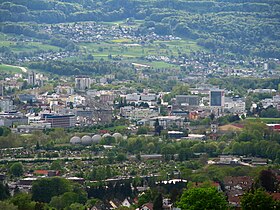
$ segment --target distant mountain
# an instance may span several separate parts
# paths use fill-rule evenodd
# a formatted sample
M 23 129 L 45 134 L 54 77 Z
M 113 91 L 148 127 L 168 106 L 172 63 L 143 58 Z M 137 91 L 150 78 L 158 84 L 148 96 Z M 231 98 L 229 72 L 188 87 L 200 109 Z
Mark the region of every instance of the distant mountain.
M 189 39 L 193 39 L 197 40 L 198 44 L 219 53 L 224 53 L 228 52 L 246 55 L 274 58 L 280 58 L 280 0 L 218 0 L 206 1 L 196 0 L 197 1 L 176 0 L 86 0 L 0 0 L 0 18 L 1 24 L 0 31 L 7 33 L 23 33 L 16 30 L 9 28 L 19 22 L 32 23 L 45 23 L 49 24 L 69 22 L 92 21 L 116 21 L 131 18 L 145 20 L 139 29 L 141 33 L 151 29 L 158 34 L 172 34 Z

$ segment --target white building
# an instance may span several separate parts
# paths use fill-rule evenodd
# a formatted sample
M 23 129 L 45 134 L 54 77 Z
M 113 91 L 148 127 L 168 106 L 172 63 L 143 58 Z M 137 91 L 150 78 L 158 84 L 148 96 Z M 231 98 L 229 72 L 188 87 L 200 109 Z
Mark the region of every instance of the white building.
M 224 108 L 226 112 L 227 111 L 228 111 L 235 114 L 242 113 L 246 112 L 245 111 L 246 106 L 245 105 L 245 101 L 244 101 L 241 99 L 234 99 L 226 97 L 225 100 Z
M 157 99 L 157 95 L 155 94 L 140 94 L 140 100 L 144 102 L 145 101 L 156 101 Z
M 179 128 L 186 128 L 189 123 L 190 122 L 186 122 L 184 117 L 174 116 L 157 116 L 159 117 L 155 117 L 148 119 L 144 119 L 137 122 L 138 125 L 146 125 L 152 127 L 153 127 L 156 121 L 157 119 L 158 121 L 160 126 L 162 126 L 164 130 L 165 129 L 176 126 Z
M 79 76 L 75 78 L 75 88 L 78 90 L 84 90 L 89 89 L 92 83 L 93 83 L 90 77 L 86 76 Z
M 56 89 L 56 93 L 59 94 L 66 94 L 70 95 L 74 93 L 74 89 L 70 86 L 58 86 L 54 89 Z
M 1 111 L 6 112 L 6 111 L 10 111 L 14 109 L 13 101 L 9 99 L 1 99 L 0 102 L 0 107 Z
M 28 84 L 32 86 L 34 86 L 36 83 L 36 76 L 34 72 L 32 71 L 28 73 Z
M 136 94 L 138 93 L 134 93 L 132 94 L 128 94 L 125 96 L 127 101 L 128 102 L 135 101 L 139 101 L 140 99 L 140 95 Z
M 154 110 L 147 108 L 136 108 L 132 106 L 125 106 L 127 107 L 123 107 L 119 110 L 121 111 L 121 115 L 126 118 L 132 120 L 137 120 L 149 118 L 156 117 L 158 116 L 158 112 Z

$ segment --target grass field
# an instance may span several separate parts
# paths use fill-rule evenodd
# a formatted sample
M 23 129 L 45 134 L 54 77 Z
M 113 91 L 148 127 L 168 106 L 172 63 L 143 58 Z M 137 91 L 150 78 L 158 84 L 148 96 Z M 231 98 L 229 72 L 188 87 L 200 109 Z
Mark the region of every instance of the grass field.
M 58 47 L 43 43 L 38 41 L 28 42 L 18 41 L 14 41 L 14 38 L 19 38 L 19 36 L 15 35 L 6 34 L 0 33 L 0 47 L 9 47 L 11 51 L 15 53 L 26 52 L 32 52 L 40 50 L 48 51 L 49 50 L 57 51 L 61 48 Z
M 176 57 L 180 54 L 190 54 L 188 53 L 201 50 L 202 48 L 196 44 L 196 42 L 189 40 L 183 40 L 161 41 L 156 41 L 153 43 L 142 45 L 138 44 L 137 42 L 133 42 L 133 40 L 127 39 L 118 39 L 104 42 L 94 43 L 80 43 L 80 47 L 84 49 L 86 53 L 89 53 L 93 55 L 95 59 L 107 59 L 108 55 L 114 57 L 118 56 L 122 58 L 123 61 L 128 61 L 139 62 L 143 61 L 143 58 L 149 56 L 154 56 L 158 57 L 161 56 Z M 153 61 L 148 63 L 153 67 L 158 68 L 179 68 L 179 65 L 173 65 L 163 61 Z
M 246 120 L 253 121 L 259 120 L 264 123 L 269 123 L 267 124 L 272 123 L 270 124 L 276 123 L 280 123 L 280 118 L 257 118 L 250 117 L 246 118 Z
M 2 64 L 0 64 L 0 72 L 13 73 L 22 73 L 22 70 L 20 68 L 16 67 L 9 66 Z
M 6 41 L 2 41 L 4 40 L 0 41 L 0 46 L 7 47 L 9 47 L 11 51 L 16 53 L 23 52 L 33 52 L 38 50 L 42 50 L 46 51 L 50 50 L 57 51 L 61 48 L 54 46 L 50 45 L 41 43 L 42 42 L 24 42 Z
M 150 62 L 147 64 L 155 68 L 171 68 L 176 69 L 180 67 L 177 65 L 170 64 L 165 62 L 159 61 L 154 61 Z

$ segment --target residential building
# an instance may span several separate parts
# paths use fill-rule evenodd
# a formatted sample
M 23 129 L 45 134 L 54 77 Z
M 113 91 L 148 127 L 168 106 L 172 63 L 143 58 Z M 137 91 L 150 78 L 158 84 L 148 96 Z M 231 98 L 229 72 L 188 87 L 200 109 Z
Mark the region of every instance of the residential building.
M 190 122 L 186 122 L 184 117 L 174 116 L 157 116 L 159 117 L 155 117 L 148 119 L 144 119 L 137 122 L 138 125 L 146 125 L 152 127 L 154 126 L 154 124 L 156 121 L 157 120 L 159 121 L 159 125 L 163 127 L 163 129 L 173 128 L 175 127 L 182 128 L 186 128 L 189 123 Z
M 114 100 L 116 97 L 116 95 L 112 93 L 108 93 L 110 92 L 102 94 L 100 96 L 100 102 L 103 103 L 109 103 L 107 104 L 113 105 L 114 101 Z
M 89 89 L 92 83 L 92 81 L 90 77 L 86 76 L 77 76 L 75 79 L 75 88 L 78 90 L 84 90 Z
M 127 101 L 127 102 L 138 101 L 140 100 L 140 95 L 136 94 L 138 93 L 134 93 L 132 94 L 128 94 L 125 96 Z
M 70 95 L 74 93 L 74 89 L 70 86 L 58 86 L 54 89 L 56 89 L 56 93 L 59 94 L 65 94 Z
M 0 107 L 1 111 L 5 112 L 10 111 L 14 109 L 13 101 L 9 99 L 0 99 Z
M 122 116 L 128 119 L 133 120 L 138 120 L 148 118 L 157 117 L 159 115 L 158 112 L 152 109 L 146 108 L 136 108 L 132 106 L 128 106 L 124 107 L 121 107 L 120 112 L 121 116 Z
M 177 105 L 186 106 L 199 106 L 199 96 L 191 95 L 176 95 L 176 103 Z
M 34 71 L 32 71 L 28 73 L 28 84 L 32 86 L 34 86 L 36 83 L 36 75 Z
M 157 95 L 155 94 L 140 94 L 140 101 L 145 102 L 149 102 L 158 100 L 157 99 Z
M 37 101 L 36 96 L 32 94 L 19 94 L 18 97 L 21 102 L 26 103 L 30 103 L 31 102 L 32 103 Z
M 28 124 L 28 118 L 20 113 L 14 112 L 8 112 L 10 113 L 0 114 L 0 126 L 13 127 L 17 126 L 18 125 L 24 125 Z
M 225 111 L 229 111 L 230 113 L 239 114 L 245 113 L 246 110 L 245 101 L 239 98 L 237 99 L 233 98 L 225 97 L 224 109 Z
M 240 201 L 243 194 L 251 188 L 254 182 L 253 178 L 248 176 L 238 176 L 236 177 L 228 176 L 224 178 L 224 185 L 226 194 L 228 198 L 229 203 L 234 206 L 236 207 L 240 207 Z
M 0 82 L 0 96 L 4 96 L 4 86 L 3 82 Z

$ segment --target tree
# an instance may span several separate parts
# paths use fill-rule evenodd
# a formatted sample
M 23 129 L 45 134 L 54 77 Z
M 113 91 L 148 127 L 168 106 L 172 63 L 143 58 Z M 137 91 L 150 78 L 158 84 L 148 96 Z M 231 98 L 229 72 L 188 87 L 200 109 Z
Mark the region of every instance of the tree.
M 61 171 L 62 170 L 61 161 L 59 160 L 55 160 L 57 161 L 53 161 L 50 168 L 52 169 L 50 170 L 57 170 Z
M 179 161 L 184 161 L 189 159 L 191 155 L 191 150 L 188 148 L 180 148 L 178 153 L 178 157 Z
M 77 194 L 73 192 L 67 192 L 62 195 L 58 196 L 53 196 L 50 202 L 50 206 L 51 206 L 57 209 L 63 209 L 70 206 L 70 205 L 74 203 L 78 203 L 78 194 Z
M 163 129 L 161 125 L 160 127 L 159 121 L 157 118 L 154 124 L 155 134 L 156 134 L 160 136 L 161 132 L 162 128 Z
M 228 204 L 226 200 L 224 195 L 216 190 L 216 188 L 212 187 L 208 188 L 194 188 L 187 190 L 184 191 L 178 203 L 178 207 L 184 210 L 186 209 L 197 210 L 207 209 L 208 210 L 224 210 L 228 208 Z
M 1 126 L 0 129 L 0 136 L 7 136 L 11 133 L 11 129 L 7 127 L 3 126 Z
M 35 202 L 31 200 L 31 195 L 26 193 L 20 193 L 16 195 L 10 199 L 11 204 L 12 203 L 18 207 L 18 210 L 31 210 L 35 209 L 35 204 L 36 204 Z
M 16 163 L 14 163 L 10 168 L 10 173 L 14 176 L 18 177 L 24 174 L 22 173 L 24 172 L 22 163 L 18 162 Z
M 136 134 L 139 135 L 143 134 L 147 134 L 149 130 L 148 127 L 144 126 L 140 126 L 142 127 L 139 127 Z
M 6 185 L 4 185 L 1 181 L 0 183 L 0 200 L 4 200 L 8 198 L 10 195 L 9 191 L 9 187 Z
M 40 145 L 38 141 L 37 140 L 35 149 L 38 150 L 40 149 Z
M 0 201 L 0 209 L 5 210 L 18 210 L 18 208 L 14 205 L 10 203 L 9 203 L 6 201 Z
M 32 200 L 48 203 L 50 202 L 52 197 L 62 195 L 63 193 L 71 191 L 71 185 L 69 181 L 65 179 L 59 177 L 55 177 L 53 178 L 43 178 L 35 181 L 32 186 Z
M 127 158 L 125 154 L 123 153 L 118 153 L 116 159 L 118 162 L 122 162 L 126 160 Z
M 85 210 L 85 206 L 79 203 L 72 203 L 69 207 L 70 210 Z
M 267 210 L 271 210 L 275 209 L 276 203 L 271 196 L 262 190 L 261 189 L 257 189 L 256 191 L 249 192 L 244 194 L 241 199 L 241 206 L 243 210 L 261 210 L 265 209 Z
M 151 201 L 152 199 L 152 194 L 150 190 L 148 191 L 146 191 L 143 195 L 142 193 L 140 197 L 139 195 L 138 202 L 138 206 L 140 206 Z
M 263 187 L 266 191 L 270 192 L 274 192 L 277 188 L 277 180 L 275 176 L 271 170 L 262 170 L 259 175 L 258 177 L 257 184 L 261 187 Z
M 176 151 L 175 147 L 171 144 L 166 144 L 168 145 L 164 145 L 161 149 L 161 153 L 166 161 L 170 160 L 176 152 Z
M 212 122 L 215 118 L 215 114 L 213 113 L 211 113 L 209 117 L 210 117 L 210 118 Z
M 155 198 L 153 204 L 153 209 L 156 210 L 162 210 L 163 206 L 163 200 L 162 195 L 160 192 Z

